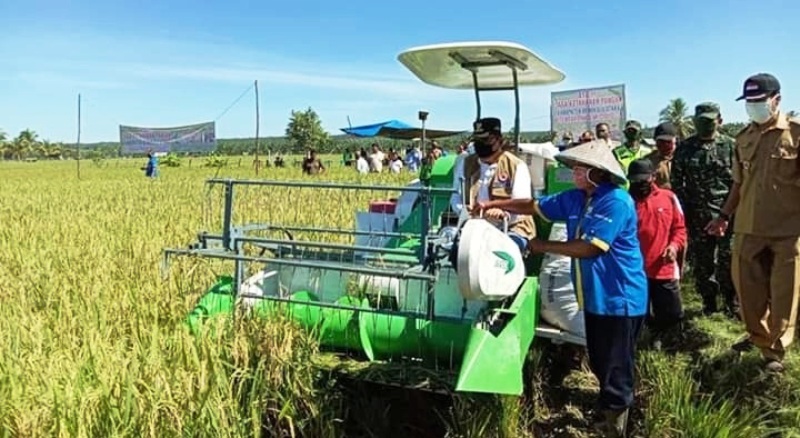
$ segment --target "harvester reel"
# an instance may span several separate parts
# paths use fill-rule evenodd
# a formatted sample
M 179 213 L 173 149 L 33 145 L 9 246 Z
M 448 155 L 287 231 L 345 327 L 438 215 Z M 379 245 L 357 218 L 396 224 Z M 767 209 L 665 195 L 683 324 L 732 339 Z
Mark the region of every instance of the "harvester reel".
M 458 275 L 459 291 L 465 300 L 499 301 L 514 295 L 525 280 L 525 267 L 521 252 L 516 244 L 507 234 L 485 219 L 481 218 L 465 220 L 458 230 L 450 252 L 450 260 Z

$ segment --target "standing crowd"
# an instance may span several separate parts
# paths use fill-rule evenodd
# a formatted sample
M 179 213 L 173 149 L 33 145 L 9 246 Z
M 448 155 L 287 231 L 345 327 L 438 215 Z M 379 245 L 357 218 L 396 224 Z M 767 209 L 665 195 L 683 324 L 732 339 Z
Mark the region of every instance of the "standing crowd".
M 489 118 L 476 121 L 472 140 L 476 152 L 465 161 L 460 178 L 471 190 L 460 193 L 469 211 L 492 220 L 508 217 L 508 224 L 524 253 L 555 253 L 573 258 L 572 277 L 579 305 L 584 312 L 588 361 L 600 384 L 599 407 L 604 414 L 597 426 L 608 436 L 624 436 L 630 408 L 633 404 L 635 346 L 642 327 L 648 325 L 659 345 L 666 332 L 680 332 L 684 316 L 680 284 L 686 265 L 690 266 L 705 315 L 720 312 L 741 321 L 747 334 L 730 348 L 737 352 L 759 349 L 767 372 L 783 372 L 786 350 L 793 341 L 800 291 L 800 122 L 780 109 L 781 87 L 776 77 L 763 73 L 746 78 L 739 101 L 744 100 L 750 122 L 732 138 L 720 133 L 723 118 L 718 103 L 707 102 L 696 105 L 693 120 L 697 133 L 679 142 L 675 126 L 662 122 L 654 132 L 655 148 L 646 147 L 640 122 L 627 120 L 621 145 L 610 141 L 608 125 L 598 124 L 595 138 L 587 132 L 556 155 L 556 161 L 572 169 L 575 189 L 534 199 L 529 191 L 514 187 L 524 183 L 527 170 L 520 159 L 504 149 L 499 119 Z M 567 222 L 568 241 L 549 241 L 530 234 L 529 224 L 534 214 L 547 221 Z

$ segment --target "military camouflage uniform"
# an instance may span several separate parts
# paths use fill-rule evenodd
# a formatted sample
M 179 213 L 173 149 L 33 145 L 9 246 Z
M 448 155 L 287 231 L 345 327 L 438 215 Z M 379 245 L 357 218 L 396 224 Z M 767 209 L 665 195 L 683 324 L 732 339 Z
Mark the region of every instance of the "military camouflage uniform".
M 704 229 L 708 222 L 717 217 L 725 202 L 732 183 L 732 165 L 734 158 L 734 140 L 717 132 L 715 140 L 703 140 L 695 136 L 691 136 L 678 145 L 673 159 L 671 181 L 672 189 L 683 204 L 689 238 L 689 258 L 693 271 L 696 289 L 703 299 L 704 313 L 709 314 L 718 311 L 717 295 L 722 295 L 726 310 L 734 315 L 738 315 L 738 300 L 732 283 L 731 270 L 731 254 L 732 226 L 728 228 L 728 233 L 722 237 L 710 236 Z

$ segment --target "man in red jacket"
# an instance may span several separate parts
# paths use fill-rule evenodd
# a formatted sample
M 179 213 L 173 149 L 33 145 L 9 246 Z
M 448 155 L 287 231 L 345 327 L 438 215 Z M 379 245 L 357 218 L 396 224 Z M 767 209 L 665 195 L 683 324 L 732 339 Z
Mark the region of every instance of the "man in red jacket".
M 671 190 L 658 187 L 655 176 L 655 168 L 649 159 L 640 159 L 631 163 L 628 170 L 629 191 L 635 202 L 638 219 L 638 235 L 645 264 L 651 312 L 649 325 L 657 339 L 655 343 L 658 348 L 661 344 L 660 338 L 672 329 L 680 326 L 684 316 L 680 290 L 680 271 L 678 258 L 687 243 L 687 237 L 683 211 L 677 197 Z

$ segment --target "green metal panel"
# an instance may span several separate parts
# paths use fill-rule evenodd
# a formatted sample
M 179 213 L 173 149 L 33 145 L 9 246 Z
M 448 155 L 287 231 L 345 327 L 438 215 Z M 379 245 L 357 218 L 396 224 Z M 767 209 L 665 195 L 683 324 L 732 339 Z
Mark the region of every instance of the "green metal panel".
M 528 278 L 510 307 L 502 311 L 508 324 L 498 333 L 485 329 L 473 328 L 466 346 L 464 358 L 456 386 L 456 391 L 493 393 L 513 395 L 521 395 L 524 387 L 523 376 L 523 366 L 535 334 L 535 329 L 538 323 L 539 287 L 538 278 Z
M 553 194 L 565 191 L 576 187 L 572 181 L 572 171 L 568 167 L 558 164 L 549 167 L 547 171 L 546 192 L 548 194 Z

